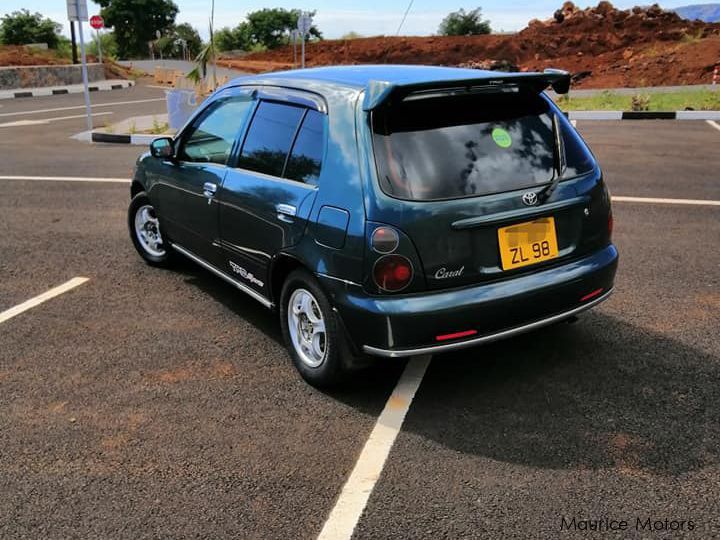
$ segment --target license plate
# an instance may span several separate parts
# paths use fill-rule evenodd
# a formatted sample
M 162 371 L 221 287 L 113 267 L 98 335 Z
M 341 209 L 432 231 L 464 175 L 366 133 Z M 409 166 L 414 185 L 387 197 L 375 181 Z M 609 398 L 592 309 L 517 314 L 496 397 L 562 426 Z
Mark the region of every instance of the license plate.
M 509 270 L 538 263 L 556 258 L 558 254 L 557 238 L 554 217 L 546 217 L 527 222 L 497 229 L 503 271 Z

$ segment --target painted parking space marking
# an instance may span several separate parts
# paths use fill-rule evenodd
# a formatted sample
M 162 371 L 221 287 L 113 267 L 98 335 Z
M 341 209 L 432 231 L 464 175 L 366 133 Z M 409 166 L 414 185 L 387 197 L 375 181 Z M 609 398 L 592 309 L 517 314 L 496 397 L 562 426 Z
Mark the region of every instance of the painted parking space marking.
M 89 281 L 89 278 L 83 277 L 75 277 L 68 281 L 43 293 L 24 302 L 0 313 L 0 324 L 20 314 L 49 300 L 73 289 Z
M 685 199 L 657 198 L 636 197 L 626 196 L 612 196 L 612 202 L 619 202 L 641 203 L 654 204 L 664 204 L 685 205 L 708 206 L 720 206 L 720 200 Z
M 46 125 L 52 122 L 68 120 L 73 119 L 86 118 L 86 115 L 75 115 L 33 120 L 20 120 L 3 123 L 0 123 L 0 128 L 5 127 L 15 127 L 39 125 Z M 92 113 L 92 117 L 115 114 L 111 111 L 103 112 Z
M 711 126 L 719 131 L 720 131 L 720 123 L 719 125 L 716 121 L 710 120 L 705 121 Z
M 78 177 L 38 176 L 0 176 L 0 180 L 13 181 L 41 181 L 64 182 L 80 182 L 103 183 L 122 183 L 127 184 L 131 182 L 128 178 L 96 177 Z
M 43 109 L 23 111 L 3 113 L 0 113 L 0 117 L 30 115 L 54 112 L 72 110 L 85 109 L 85 105 L 81 105 L 77 106 L 73 106 Z M 117 106 L 162 101 L 166 101 L 166 98 L 153 98 L 138 100 L 113 102 L 109 103 L 105 103 L 91 104 L 92 108 Z
M 403 422 L 432 357 L 428 355 L 410 358 L 393 392 L 387 401 L 384 409 L 380 415 L 354 467 L 317 539 L 319 540 L 335 540 L 350 539 L 377 481 L 381 474 L 390 451 L 402 426 Z

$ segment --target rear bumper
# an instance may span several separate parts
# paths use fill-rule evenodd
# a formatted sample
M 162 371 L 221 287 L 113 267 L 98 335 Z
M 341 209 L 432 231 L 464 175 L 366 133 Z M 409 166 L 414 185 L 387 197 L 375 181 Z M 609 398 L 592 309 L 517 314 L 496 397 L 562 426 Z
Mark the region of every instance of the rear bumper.
M 592 307 L 608 298 L 612 291 L 618 260 L 617 249 L 611 244 L 595 253 L 560 266 L 502 281 L 446 291 L 392 296 L 374 296 L 366 294 L 359 286 L 318 275 L 331 299 L 357 349 L 373 355 L 388 357 L 400 357 L 441 352 L 480 344 L 508 337 L 563 320 Z M 473 332 L 467 338 L 438 342 L 436 336 L 451 334 L 460 332 Z M 584 296 L 601 289 L 602 293 L 583 301 Z

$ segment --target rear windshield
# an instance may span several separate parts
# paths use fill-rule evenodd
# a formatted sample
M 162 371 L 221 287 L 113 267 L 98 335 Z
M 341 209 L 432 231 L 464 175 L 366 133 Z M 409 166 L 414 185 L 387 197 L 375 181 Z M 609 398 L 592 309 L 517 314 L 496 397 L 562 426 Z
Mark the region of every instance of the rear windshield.
M 511 92 L 421 99 L 396 103 L 373 113 L 373 140 L 380 185 L 389 196 L 413 200 L 433 200 L 476 196 L 531 187 L 551 182 L 555 174 L 556 163 L 552 116 L 553 112 L 546 100 L 535 92 Z M 593 162 L 589 152 L 573 133 L 562 133 L 567 166 L 563 175 L 567 177 L 592 170 Z

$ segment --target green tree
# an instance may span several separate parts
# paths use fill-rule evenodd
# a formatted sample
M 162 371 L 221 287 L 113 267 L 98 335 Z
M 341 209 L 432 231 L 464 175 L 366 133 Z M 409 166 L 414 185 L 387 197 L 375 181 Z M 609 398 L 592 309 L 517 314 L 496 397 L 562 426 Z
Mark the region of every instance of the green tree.
M 122 58 L 145 57 L 148 53 L 148 42 L 156 40 L 156 31 L 160 31 L 163 35 L 174 27 L 174 22 L 178 12 L 178 6 L 171 0 L 96 0 L 102 8 L 101 13 L 108 27 L 113 27 L 118 49 L 118 56 Z
M 461 8 L 458 12 L 453 12 L 446 16 L 441 23 L 438 29 L 439 35 L 455 36 L 487 34 L 491 33 L 490 21 L 482 19 L 481 7 L 475 9 L 467 12 Z
M 175 26 L 173 33 L 176 39 L 181 39 L 185 41 L 187 45 L 187 48 L 191 57 L 196 57 L 202 48 L 203 44 L 201 37 L 198 31 L 188 23 L 182 23 Z
M 248 51 L 254 48 L 254 43 L 249 22 L 242 22 L 233 29 L 225 27 L 214 34 L 214 38 L 216 46 L 219 51 L 240 50 Z
M 53 49 L 57 48 L 59 41 L 59 34 L 61 30 L 61 25 L 45 17 L 39 13 L 31 13 L 28 9 L 23 9 L 3 16 L 0 25 L 0 43 L 8 45 L 21 45 L 31 43 L 47 43 L 48 47 Z
M 259 44 L 271 49 L 288 44 L 290 31 L 297 27 L 297 21 L 302 11 L 296 9 L 288 10 L 281 8 L 266 8 L 253 12 L 247 14 L 247 22 L 253 44 Z M 310 38 L 322 39 L 322 35 L 314 24 L 309 30 Z M 309 12 L 312 17 L 316 12 Z
M 197 57 L 203 45 L 202 40 L 197 30 L 187 23 L 183 23 L 172 28 L 155 43 L 156 50 L 161 51 L 164 57 L 168 58 L 172 57 L 181 58 L 183 54 L 183 49 L 180 40 L 185 40 L 191 58 Z

